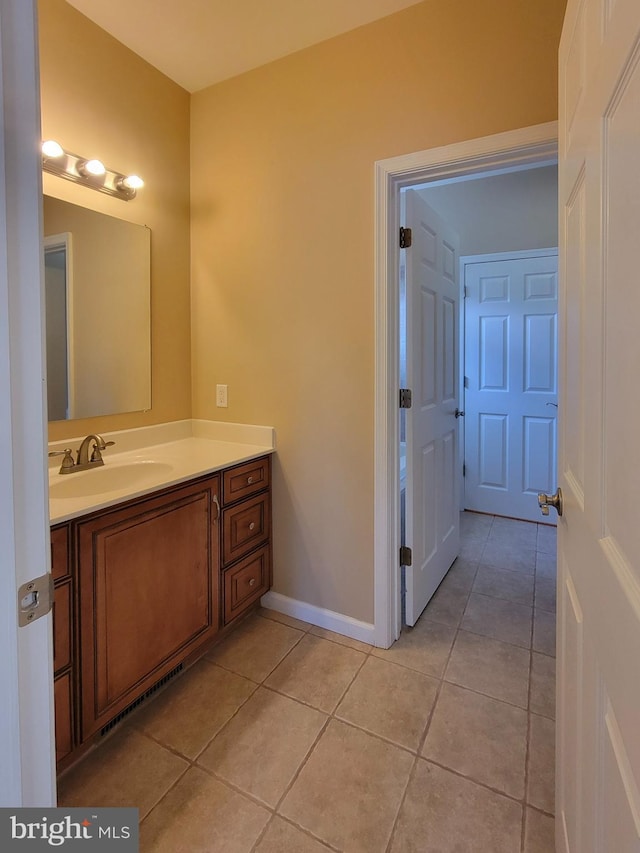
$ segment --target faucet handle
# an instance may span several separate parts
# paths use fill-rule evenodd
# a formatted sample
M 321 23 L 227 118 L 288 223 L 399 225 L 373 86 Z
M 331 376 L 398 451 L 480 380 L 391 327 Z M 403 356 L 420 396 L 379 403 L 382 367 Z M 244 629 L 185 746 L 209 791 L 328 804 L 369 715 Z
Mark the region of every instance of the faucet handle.
M 101 452 L 108 447 L 115 445 L 116 442 L 112 440 L 110 441 L 106 441 L 102 440 L 100 444 L 96 443 L 94 445 L 91 457 L 91 462 L 98 462 L 102 460 Z
M 64 456 L 59 473 L 63 474 L 68 473 L 75 467 L 75 464 L 72 455 L 72 448 L 65 448 L 64 450 L 54 451 L 48 451 L 48 457 L 53 457 L 62 455 Z

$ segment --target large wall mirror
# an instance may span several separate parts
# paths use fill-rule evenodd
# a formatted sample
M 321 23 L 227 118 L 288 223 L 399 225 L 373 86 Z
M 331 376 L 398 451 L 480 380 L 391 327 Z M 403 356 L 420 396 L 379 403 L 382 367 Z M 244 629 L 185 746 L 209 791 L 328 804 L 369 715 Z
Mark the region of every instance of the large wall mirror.
M 150 230 L 146 227 L 121 220 L 45 195 L 44 204 L 47 382 L 49 420 L 61 420 L 145 410 L 151 407 L 150 295 Z

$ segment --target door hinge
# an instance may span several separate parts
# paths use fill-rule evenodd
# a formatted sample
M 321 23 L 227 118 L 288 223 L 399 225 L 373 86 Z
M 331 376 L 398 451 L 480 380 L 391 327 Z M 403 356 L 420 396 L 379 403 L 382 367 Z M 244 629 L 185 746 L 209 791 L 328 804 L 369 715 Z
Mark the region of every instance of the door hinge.
M 465 477 L 466 477 L 466 463 L 463 463 L 462 470 L 462 476 Z
M 400 566 L 412 566 L 412 548 L 405 546 L 400 546 Z
M 410 409 L 412 405 L 412 391 L 409 389 L 400 389 L 399 394 L 399 407 L 402 409 Z
M 400 227 L 399 232 L 399 245 L 401 249 L 409 248 L 412 244 L 412 229 L 410 228 Z
M 54 585 L 52 573 L 47 573 L 21 585 L 18 590 L 18 605 L 19 627 L 25 626 L 45 615 L 52 609 L 54 598 Z

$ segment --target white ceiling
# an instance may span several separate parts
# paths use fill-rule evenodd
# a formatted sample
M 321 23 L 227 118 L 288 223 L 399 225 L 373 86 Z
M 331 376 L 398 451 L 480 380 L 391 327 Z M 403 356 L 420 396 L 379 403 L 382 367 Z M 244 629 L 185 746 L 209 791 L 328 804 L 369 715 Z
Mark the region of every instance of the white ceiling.
M 74 7 L 188 91 L 195 91 L 416 4 L 422 0 L 66 0 Z

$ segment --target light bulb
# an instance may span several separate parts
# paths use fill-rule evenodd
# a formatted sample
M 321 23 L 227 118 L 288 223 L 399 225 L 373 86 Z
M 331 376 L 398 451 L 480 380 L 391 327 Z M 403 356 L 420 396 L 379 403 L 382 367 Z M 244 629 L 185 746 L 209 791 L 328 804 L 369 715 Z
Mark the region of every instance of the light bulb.
M 137 175 L 131 175 L 124 178 L 122 182 L 125 188 L 132 190 L 136 190 L 144 186 L 144 181 Z
M 88 174 L 94 176 L 100 176 L 105 175 L 106 169 L 103 163 L 96 159 L 92 159 L 83 163 L 79 170 L 80 170 L 82 174 Z
M 42 143 L 42 153 L 45 157 L 52 158 L 58 158 L 64 155 L 64 151 L 60 144 L 53 140 L 47 140 Z

